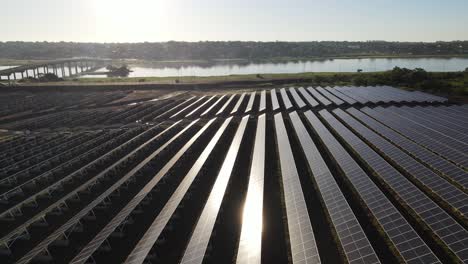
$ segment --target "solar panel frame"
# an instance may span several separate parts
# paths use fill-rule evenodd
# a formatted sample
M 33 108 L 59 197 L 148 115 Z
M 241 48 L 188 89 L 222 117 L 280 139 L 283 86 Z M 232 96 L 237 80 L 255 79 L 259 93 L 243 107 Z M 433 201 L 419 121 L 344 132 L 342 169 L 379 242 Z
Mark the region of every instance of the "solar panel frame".
M 319 102 L 316 101 L 303 87 L 299 87 L 298 90 L 303 96 L 306 100 L 310 107 L 315 107 L 319 105 Z
M 282 112 L 274 115 L 276 135 L 281 171 L 281 177 L 283 185 L 283 191 L 286 210 L 288 231 L 292 258 L 292 263 L 319 263 L 321 262 L 314 234 L 302 189 L 298 173 L 293 156 L 287 133 L 282 116 Z
M 171 169 L 193 144 L 205 130 L 202 129 L 190 139 L 154 176 L 140 191 L 139 193 L 135 195 L 119 213 L 84 247 L 80 251 L 72 260 L 70 263 L 76 264 L 81 263 L 85 263 L 99 247 L 111 234 L 132 212 L 155 187 L 160 181 Z M 180 184 L 153 223 L 160 219 L 160 221 L 169 220 L 168 218 L 162 218 L 163 212 L 172 212 L 165 215 L 172 215 L 176 208 L 167 209 L 167 205 L 171 205 L 178 204 L 173 197 L 180 198 L 184 196 L 192 182 L 198 174 L 199 171 L 231 121 L 232 117 L 226 119 L 207 145 L 194 164 L 199 166 L 194 165 L 184 178 Z M 152 233 L 151 241 L 156 241 L 162 231 L 162 229 L 165 225 L 158 225 L 159 229 L 159 233 Z M 135 249 L 141 244 L 141 239 L 135 247 Z M 147 230 L 149 231 L 153 225 Z
M 275 89 L 271 89 L 270 92 L 270 96 L 272 104 L 272 110 L 274 111 L 280 108 L 277 96 L 276 91 Z
M 230 113 L 232 114 L 236 113 L 239 109 L 240 105 L 241 105 L 243 100 L 246 95 L 245 91 L 244 93 L 242 93 L 234 107 Z
M 204 102 L 200 105 L 194 109 L 189 113 L 185 115 L 186 118 L 191 116 L 197 112 L 203 107 L 215 98 L 217 96 L 212 96 L 210 97 Z
M 265 166 L 265 145 L 266 115 L 263 114 L 258 117 L 256 133 L 252 160 L 246 197 L 243 209 L 243 216 L 240 239 L 236 259 L 236 263 L 251 263 L 261 263 L 262 239 L 263 205 Z
M 292 95 L 293 99 L 294 100 L 296 104 L 299 109 L 305 107 L 306 105 L 304 101 L 300 97 L 296 91 L 294 87 L 290 87 L 289 90 L 290 94 Z
M 363 125 L 341 109 L 336 109 L 332 112 L 369 143 L 375 147 L 379 152 L 390 159 L 401 168 L 409 174 L 421 184 L 427 188 L 440 199 L 446 203 L 454 211 L 458 211 L 465 215 L 468 214 L 468 197 L 465 193 L 434 173 L 428 168 L 423 165 L 379 135 Z
M 263 90 L 262 92 L 261 90 L 260 97 L 259 110 L 257 111 L 261 112 L 266 110 L 266 90 Z
M 332 103 L 331 101 L 326 98 L 316 90 L 312 87 L 308 87 L 307 89 L 312 96 L 321 104 L 325 106 L 331 105 Z
M 179 262 L 182 264 L 187 264 L 202 263 L 208 246 L 209 241 L 213 231 L 216 219 L 218 215 L 226 189 L 230 179 L 238 153 L 250 115 L 249 117 L 248 115 L 243 117 L 238 127 L 220 170 L 211 191 L 207 201 L 199 218 L 192 234 L 181 261 Z
M 457 128 L 459 128 L 463 130 L 464 131 L 468 130 L 468 117 L 464 118 L 464 115 L 459 115 L 448 110 L 447 111 L 447 107 L 443 106 L 426 106 L 428 107 L 424 107 L 425 111 L 426 111 L 436 116 L 458 125 Z M 424 108 L 422 107 L 415 107 L 418 108 Z
M 325 87 L 326 90 L 337 97 L 343 100 L 349 104 L 352 105 L 352 104 L 356 104 L 357 102 L 356 100 L 350 97 L 345 94 L 338 91 L 337 89 L 329 87 Z
M 293 107 L 293 106 L 286 92 L 285 88 L 281 88 L 280 91 L 281 96 L 284 104 L 285 109 L 287 110 Z
M 363 104 L 369 103 L 369 100 L 360 96 L 353 92 L 352 88 L 347 86 L 342 86 L 344 87 L 335 87 L 336 90 L 344 94 L 349 97 L 350 97 L 360 103 Z
M 336 132 L 354 149 L 362 159 L 388 187 L 392 189 L 400 199 L 401 202 L 406 204 L 411 210 L 434 234 L 460 261 L 468 261 L 468 232 L 441 208 L 386 161 L 360 139 L 346 128 L 344 127 Z M 328 111 L 323 110 L 318 113 L 326 120 L 336 120 Z M 341 132 L 346 130 L 346 133 Z
M 335 231 L 338 237 L 339 243 L 349 263 L 380 263 L 379 259 L 356 217 L 353 212 L 325 162 L 322 157 L 318 149 L 312 140 L 296 111 L 289 114 L 289 115 L 296 134 L 299 140 L 302 150 L 305 155 L 311 171 L 316 182 L 321 196 L 323 200 Z
M 169 117 L 170 118 L 174 118 L 176 117 L 185 111 L 205 98 L 207 97 L 205 96 L 201 96 L 201 97 L 197 99 L 197 100 L 193 102 L 176 113 Z
M 325 98 L 327 98 L 334 103 L 334 104 L 339 106 L 340 105 L 344 104 L 344 101 L 340 99 L 334 95 L 323 88 L 321 87 L 316 87 L 316 90 L 322 94 Z
M 414 142 L 410 140 L 368 116 L 362 112 L 354 108 L 350 108 L 346 111 L 379 134 L 389 140 L 394 144 L 426 164 L 426 165 L 455 182 L 464 188 L 468 190 L 468 173 L 463 170 L 454 164 L 446 160 Z
M 13 240 L 16 235 L 21 234 L 25 230 L 27 230 L 27 227 L 38 220 L 43 215 L 57 207 L 71 197 L 72 197 L 80 190 L 84 188 L 91 183 L 103 175 L 105 172 L 110 170 L 113 166 L 119 162 L 137 151 L 145 145 L 143 143 L 142 145 L 112 165 L 107 169 L 101 173 L 95 176 L 77 188 L 73 191 L 69 192 L 68 194 L 29 218 L 11 231 L 10 231 L 0 238 L 0 244 L 7 244 L 9 240 Z M 136 140 L 153 129 L 159 125 L 157 125 L 137 135 L 118 147 L 110 151 L 106 154 L 97 159 L 86 166 L 91 166 L 99 162 L 109 156 L 115 151 L 124 147 L 131 142 Z M 67 175 L 67 176 L 61 179 L 64 181 L 75 176 L 79 176 L 82 170 L 86 169 L 86 167 L 83 167 Z M 42 190 L 34 195 L 31 200 L 34 200 L 36 196 L 38 196 L 47 190 Z M 49 188 L 54 188 L 54 186 L 62 183 L 57 182 L 50 185 Z M 178 123 L 181 121 L 176 121 L 173 125 Z M 11 210 L 15 210 L 15 208 L 10 208 Z M 27 199 L 25 202 L 29 201 L 30 199 Z
M 394 247 L 397 252 L 402 259 L 407 262 L 424 263 L 441 263 L 436 256 L 401 214 L 344 148 L 317 117 L 310 111 L 304 113 L 306 119 L 325 146 L 347 179 L 359 196 L 363 203 L 367 207 L 387 238 Z M 335 130 L 341 130 L 341 124 L 336 120 L 329 120 L 328 124 Z M 408 248 L 406 241 L 412 241 Z
M 427 107 L 416 106 L 415 108 L 414 106 L 414 111 L 419 113 L 423 113 L 427 116 L 432 118 L 436 121 L 438 122 L 442 122 L 447 126 L 452 127 L 459 131 L 463 131 L 464 133 L 468 133 L 468 120 L 464 120 L 460 118 L 453 116 L 452 116 L 450 112 L 443 112 L 440 107 L 427 106 Z
M 29 251 L 16 262 L 19 263 L 29 263 L 32 259 L 43 251 L 47 249 L 48 246 L 70 228 L 74 226 L 83 217 L 89 213 L 93 208 L 99 204 L 108 196 L 125 182 L 129 179 L 135 175 L 136 171 L 142 167 L 146 163 L 150 160 L 147 158 L 133 169 L 118 180 L 92 201 L 77 213 L 65 223 L 58 227 L 53 232 L 43 239 Z M 150 142 L 158 137 L 167 131 L 171 126 L 151 139 L 146 142 L 130 153 L 125 156 L 102 172 L 99 173 L 99 175 L 103 175 L 109 171 L 113 168 L 118 164 L 132 155 L 137 151 L 142 148 Z M 215 120 L 213 119 L 208 122 L 204 127 L 205 129 Z M 189 124 L 190 126 L 194 124 L 199 120 L 196 120 Z M 203 127 L 199 132 L 204 131 Z M 187 127 L 183 128 L 187 130 Z
M 457 150 L 462 153 L 468 160 L 468 143 L 458 139 L 454 138 L 454 136 L 449 134 L 445 131 L 440 131 L 438 125 L 433 123 L 429 123 L 414 115 L 411 115 L 402 111 L 394 107 L 387 107 L 384 111 L 396 114 L 401 119 L 405 120 L 405 124 L 409 123 L 406 121 L 409 121 L 417 127 L 419 131 L 429 136 L 434 139 L 439 139 L 437 140 L 441 142 L 455 150 Z
M 361 109 L 362 111 L 403 135 L 404 136 L 453 162 L 462 167 L 468 168 L 468 160 L 464 156 L 464 154 L 439 141 L 439 137 L 435 135 L 430 136 L 421 132 L 421 130 L 410 122 L 405 123 L 404 126 L 398 116 L 385 112 L 383 108 L 378 107 L 371 109 L 366 107 Z
M 189 98 L 178 104 L 164 112 L 152 118 L 152 120 L 157 120 L 157 119 L 170 113 L 183 106 L 191 101 L 197 97 L 195 96 L 193 96 Z
M 250 97 L 245 110 L 244 113 L 248 113 L 248 112 L 252 111 L 252 109 L 255 99 L 256 92 L 255 91 L 250 94 Z
M 468 126 L 466 127 L 458 127 L 458 123 L 453 123 L 447 120 L 447 118 L 440 118 L 435 114 L 428 114 L 425 110 L 425 108 L 417 107 L 410 107 L 404 106 L 398 109 L 400 110 L 404 110 L 409 116 L 417 118 L 417 120 L 420 120 L 431 127 L 431 128 L 448 135 L 456 140 L 464 142 L 468 142 L 468 137 L 465 130 L 468 130 Z
M 134 264 L 138 263 L 142 264 L 154 245 L 169 221 L 190 187 L 202 168 L 220 138 L 226 129 L 230 121 L 226 119 L 200 155 L 185 176 L 162 209 L 132 250 L 123 263 L 130 263 Z
M 207 114 L 217 105 L 222 101 L 222 99 L 226 97 L 226 95 L 223 95 L 221 96 L 207 109 L 199 116 L 203 116 Z
M 236 95 L 237 94 L 232 94 L 225 103 L 218 111 L 216 114 L 217 115 L 218 115 L 224 112 L 225 110 L 234 98 Z

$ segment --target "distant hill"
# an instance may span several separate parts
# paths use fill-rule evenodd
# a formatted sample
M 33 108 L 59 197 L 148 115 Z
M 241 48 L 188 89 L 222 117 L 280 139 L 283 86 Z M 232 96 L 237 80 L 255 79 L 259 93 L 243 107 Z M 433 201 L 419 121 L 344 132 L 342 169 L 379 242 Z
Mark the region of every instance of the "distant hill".
M 76 57 L 94 57 L 120 59 L 171 60 L 201 60 L 234 59 L 260 60 L 282 58 L 298 59 L 328 57 L 351 56 L 394 56 L 433 55 L 442 56 L 447 55 L 468 56 L 468 41 L 438 42 L 388 42 L 382 41 L 350 42 L 344 41 L 340 42 L 332 41 L 308 42 L 243 42 L 237 41 L 223 42 L 176 42 L 172 41 L 160 43 L 86 43 L 61 42 L 0 42 L 0 58 L 5 59 L 30 60 L 41 59 L 50 59 Z

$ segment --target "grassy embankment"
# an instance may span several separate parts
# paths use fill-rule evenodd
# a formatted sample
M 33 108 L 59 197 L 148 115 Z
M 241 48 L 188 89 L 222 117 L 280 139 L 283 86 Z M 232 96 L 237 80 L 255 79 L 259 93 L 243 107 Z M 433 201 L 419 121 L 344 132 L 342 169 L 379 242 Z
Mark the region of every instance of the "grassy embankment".
M 103 84 L 136 84 L 140 83 L 171 84 L 179 83 L 184 84 L 198 84 L 211 83 L 234 82 L 258 82 L 265 83 L 279 81 L 286 81 L 290 83 L 305 83 L 315 86 L 340 86 L 351 85 L 364 86 L 387 85 L 430 92 L 440 94 L 458 96 L 468 96 L 468 72 L 427 72 L 419 70 L 396 69 L 390 71 L 380 72 L 352 73 L 309 73 L 287 74 L 236 75 L 222 76 L 198 77 L 191 76 L 179 77 L 145 77 L 123 78 L 81 78 L 55 83 L 57 85 L 64 85 L 68 84 L 80 85 Z

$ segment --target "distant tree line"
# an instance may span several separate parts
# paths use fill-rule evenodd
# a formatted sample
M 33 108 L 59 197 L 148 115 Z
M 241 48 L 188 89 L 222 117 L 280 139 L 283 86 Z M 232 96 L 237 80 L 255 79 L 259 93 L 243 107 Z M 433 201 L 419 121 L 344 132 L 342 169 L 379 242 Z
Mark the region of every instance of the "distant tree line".
M 234 59 L 261 60 L 280 58 L 300 59 L 341 56 L 378 55 L 468 55 L 468 41 L 438 42 L 396 42 L 374 41 L 361 42 L 333 41 L 299 42 L 245 42 L 237 41 L 179 42 L 172 41 L 168 42 L 152 43 L 147 42 L 141 43 L 85 43 L 63 42 L 0 42 L 0 58 L 9 59 L 48 59 L 78 57 L 93 57 L 117 59 L 173 60 L 201 60 Z
M 455 95 L 468 96 L 468 70 L 463 72 L 427 72 L 423 69 L 418 68 L 414 69 L 396 67 L 389 71 L 381 72 L 353 73 L 354 74 L 338 73 L 330 75 L 319 75 L 311 77 L 310 81 L 313 85 L 322 86 L 348 85 L 365 86 L 388 85 L 398 87 L 404 87 L 412 89 L 448 95 Z

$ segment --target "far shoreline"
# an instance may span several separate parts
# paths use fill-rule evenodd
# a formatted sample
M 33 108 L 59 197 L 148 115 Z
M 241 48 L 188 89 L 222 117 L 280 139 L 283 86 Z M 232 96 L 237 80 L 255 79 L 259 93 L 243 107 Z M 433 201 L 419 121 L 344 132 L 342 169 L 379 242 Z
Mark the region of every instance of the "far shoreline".
M 126 58 L 118 58 L 112 59 L 112 63 L 134 65 L 159 65 L 163 66 L 165 65 L 169 66 L 184 65 L 204 65 L 225 64 L 248 63 L 281 63 L 305 61 L 322 61 L 340 59 L 415 59 L 434 58 L 445 59 L 468 58 L 468 54 L 431 54 L 423 55 L 401 54 L 357 54 L 353 55 L 341 55 L 322 57 L 283 57 L 258 59 L 238 58 L 220 59 L 198 60 L 149 60 Z M 0 66 L 16 66 L 45 61 L 49 59 L 20 59 L 0 58 Z

